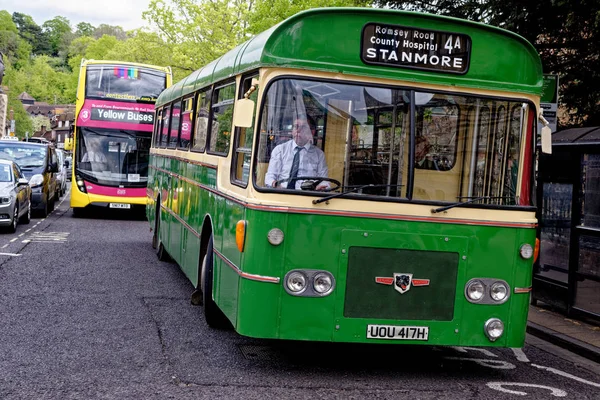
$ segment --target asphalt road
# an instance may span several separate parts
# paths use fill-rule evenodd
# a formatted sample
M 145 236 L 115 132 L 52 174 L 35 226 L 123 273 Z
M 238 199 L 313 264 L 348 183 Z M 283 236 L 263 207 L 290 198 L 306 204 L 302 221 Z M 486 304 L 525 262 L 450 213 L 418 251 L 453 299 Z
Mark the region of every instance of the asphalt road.
M 148 222 L 141 218 L 130 218 L 117 213 L 86 218 L 73 218 L 67 197 L 47 219 L 33 219 L 29 225 L 20 225 L 15 234 L 0 233 L 0 399 L 325 399 L 517 399 L 600 399 L 600 365 L 530 336 L 524 350 L 409 347 L 389 345 L 340 345 L 256 340 L 242 337 L 231 331 L 214 330 L 207 327 L 203 318 L 203 308 L 190 305 L 191 285 L 175 264 L 158 261 L 152 248 Z

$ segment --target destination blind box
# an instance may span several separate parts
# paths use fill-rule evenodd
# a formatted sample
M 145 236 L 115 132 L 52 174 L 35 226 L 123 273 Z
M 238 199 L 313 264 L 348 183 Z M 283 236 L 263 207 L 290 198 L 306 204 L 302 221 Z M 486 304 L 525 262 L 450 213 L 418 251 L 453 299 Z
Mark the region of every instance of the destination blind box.
M 471 48 L 471 39 L 468 35 L 456 33 L 419 29 L 401 26 L 375 23 L 369 23 L 363 27 L 361 46 L 361 58 L 364 63 L 376 65 L 434 71 L 457 74 L 463 74 L 468 73 Z

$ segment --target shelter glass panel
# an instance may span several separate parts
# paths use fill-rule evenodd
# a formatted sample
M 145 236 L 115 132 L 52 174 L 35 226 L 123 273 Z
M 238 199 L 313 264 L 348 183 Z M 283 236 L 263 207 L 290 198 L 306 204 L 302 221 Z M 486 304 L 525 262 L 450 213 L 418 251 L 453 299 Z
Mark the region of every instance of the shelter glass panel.
M 583 164 L 583 177 L 582 181 L 583 185 L 582 190 L 583 195 L 582 216 L 582 225 L 595 228 L 600 228 L 600 154 L 584 154 L 582 162 Z

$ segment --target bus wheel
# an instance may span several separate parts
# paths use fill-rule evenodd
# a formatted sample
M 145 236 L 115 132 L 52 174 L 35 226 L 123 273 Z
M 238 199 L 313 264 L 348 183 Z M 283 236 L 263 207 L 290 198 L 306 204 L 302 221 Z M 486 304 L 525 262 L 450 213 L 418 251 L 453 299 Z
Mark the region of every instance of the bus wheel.
M 213 278 L 213 270 L 214 266 L 213 259 L 213 245 L 212 234 L 207 247 L 207 251 L 202 261 L 201 280 L 201 285 L 203 298 L 205 319 L 208 325 L 213 328 L 222 329 L 226 329 L 231 327 L 231 325 L 226 317 L 216 304 L 212 298 Z
M 160 237 L 160 219 L 157 219 L 155 232 L 153 236 L 156 236 L 156 251 L 157 257 L 159 261 L 168 261 L 172 260 L 165 248 Z M 153 238 L 153 242 L 154 244 L 154 240 Z

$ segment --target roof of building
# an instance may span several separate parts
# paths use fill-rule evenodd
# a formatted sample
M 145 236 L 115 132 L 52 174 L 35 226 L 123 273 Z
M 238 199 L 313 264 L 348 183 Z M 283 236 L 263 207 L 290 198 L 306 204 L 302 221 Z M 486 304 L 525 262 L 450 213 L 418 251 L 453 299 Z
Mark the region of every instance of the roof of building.
M 574 128 L 558 131 L 552 134 L 552 141 L 553 145 L 573 145 L 577 144 L 581 145 L 600 144 L 600 127 L 586 127 L 584 128 Z

